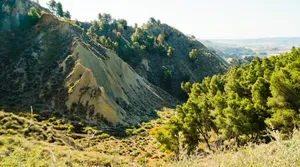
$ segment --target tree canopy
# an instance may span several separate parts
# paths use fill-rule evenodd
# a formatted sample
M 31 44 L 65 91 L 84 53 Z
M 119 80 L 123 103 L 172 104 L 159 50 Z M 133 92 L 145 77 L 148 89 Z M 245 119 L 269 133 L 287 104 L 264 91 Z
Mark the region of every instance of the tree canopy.
M 234 140 L 239 146 L 250 141 L 257 141 L 265 135 L 267 127 L 274 128 L 286 133 L 292 132 L 293 128 L 300 126 L 300 49 L 293 48 L 291 52 L 284 55 L 261 59 L 257 57 L 252 60 L 250 64 L 246 64 L 240 67 L 234 66 L 224 75 L 215 75 L 211 77 L 207 77 L 200 83 L 196 83 L 191 87 L 188 83 L 182 85 L 183 89 L 189 93 L 189 98 L 183 105 L 179 105 L 176 110 L 177 114 L 169 123 L 166 128 L 177 126 L 175 129 L 181 129 L 175 132 L 183 135 L 183 142 L 189 153 L 197 149 L 198 144 L 202 142 L 206 143 L 208 148 L 211 148 L 211 143 L 217 140 L 221 141 Z M 168 136 L 173 136 L 174 131 L 167 131 L 163 133 L 167 136 L 165 138 L 160 135 L 158 140 L 165 139 L 162 143 L 174 144 L 173 139 L 167 142 Z M 190 53 L 191 58 L 195 56 L 197 51 L 193 49 Z M 218 137 L 212 141 L 212 134 L 214 134 Z

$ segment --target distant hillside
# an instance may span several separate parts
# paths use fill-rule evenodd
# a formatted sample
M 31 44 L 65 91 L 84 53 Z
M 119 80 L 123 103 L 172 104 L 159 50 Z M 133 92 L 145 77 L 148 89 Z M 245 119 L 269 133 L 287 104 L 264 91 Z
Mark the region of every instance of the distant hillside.
M 219 55 L 224 58 L 241 58 L 245 56 L 253 56 L 258 54 L 249 48 L 236 46 L 231 46 L 226 44 L 214 42 L 207 40 L 200 40 L 204 45 L 213 50 Z
M 219 39 L 211 40 L 211 41 L 219 43 L 233 44 L 238 45 L 242 45 L 249 46 L 254 45 L 252 46 L 261 45 L 276 45 L 280 46 L 284 45 L 295 46 L 299 46 L 300 44 L 300 37 L 275 37 L 273 38 L 266 38 L 248 39 Z
M 213 48 L 215 48 L 219 49 L 220 46 L 230 48 L 245 48 L 255 51 L 257 56 L 263 57 L 272 55 L 276 55 L 283 54 L 289 51 L 293 46 L 298 47 L 300 47 L 300 37 L 280 37 L 276 38 L 268 38 L 248 39 L 215 39 L 209 40 L 210 43 L 207 43 L 206 47 L 211 45 L 209 44 L 212 43 L 214 44 Z M 200 41 L 204 43 L 206 42 L 204 41 Z

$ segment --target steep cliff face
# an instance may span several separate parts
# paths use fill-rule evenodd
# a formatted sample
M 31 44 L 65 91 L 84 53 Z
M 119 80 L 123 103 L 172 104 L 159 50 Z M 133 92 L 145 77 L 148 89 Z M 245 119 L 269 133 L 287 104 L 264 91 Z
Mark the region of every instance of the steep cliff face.
M 85 47 L 82 43 L 78 43 L 73 46 L 72 57 L 76 61 L 74 67 L 68 76 L 67 76 L 65 85 L 68 89 L 68 98 L 65 105 L 70 109 L 75 105 L 84 105 L 89 114 L 87 119 L 92 120 L 99 112 L 108 121 L 114 124 L 120 123 L 123 124 L 135 124 L 142 120 L 146 120 L 154 116 L 152 110 L 168 104 L 172 98 L 161 90 L 153 86 L 143 78 L 137 74 L 136 74 L 134 70 L 113 52 L 109 50 L 105 50 L 105 55 L 96 55 L 89 47 Z
M 32 27 L 25 29 L 17 27 L 7 29 L 7 27 L 1 29 L 0 35 L 3 42 L 0 46 L 0 65 L 1 69 L 0 74 L 1 79 L 0 84 L 0 108 L 7 110 L 16 110 L 20 111 L 27 110 L 32 105 L 36 112 L 46 116 L 56 115 L 72 121 L 81 121 L 95 125 L 119 124 L 124 125 L 132 125 L 155 117 L 154 110 L 174 103 L 174 99 L 162 90 L 154 86 L 140 76 L 126 63 L 121 59 L 112 51 L 101 46 L 86 38 L 81 29 L 69 23 L 60 20 L 49 14 L 43 14 L 38 23 Z

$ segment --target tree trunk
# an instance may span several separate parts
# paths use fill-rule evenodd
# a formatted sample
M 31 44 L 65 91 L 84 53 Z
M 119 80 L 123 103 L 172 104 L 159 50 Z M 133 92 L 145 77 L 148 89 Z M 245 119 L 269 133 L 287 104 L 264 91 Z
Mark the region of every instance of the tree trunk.
M 209 144 L 209 142 L 205 135 L 203 135 L 203 137 L 209 149 L 210 151 L 211 149 L 211 148 Z
M 200 128 L 199 127 L 200 131 L 200 132 L 204 139 L 210 151 L 211 149 L 211 148 L 209 144 L 209 141 L 208 141 L 206 133 L 204 133 L 204 131 Z

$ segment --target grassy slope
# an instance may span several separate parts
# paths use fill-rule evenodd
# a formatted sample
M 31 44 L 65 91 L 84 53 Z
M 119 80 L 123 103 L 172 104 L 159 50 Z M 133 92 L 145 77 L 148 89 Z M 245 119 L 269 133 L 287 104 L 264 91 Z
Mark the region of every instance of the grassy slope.
M 129 166 L 158 166 L 168 159 L 169 153 L 163 152 L 159 149 L 154 137 L 153 133 L 156 129 L 164 124 L 174 114 L 173 110 L 165 109 L 159 113 L 160 118 L 147 123 L 143 123 L 138 127 L 134 127 L 131 129 L 127 129 L 128 137 L 114 137 L 98 131 L 94 135 L 80 134 L 68 131 L 70 125 L 62 120 L 52 118 L 47 120 L 39 121 L 33 117 L 32 121 L 30 115 L 22 115 L 7 113 L 0 111 L 0 166 L 19 166 L 19 163 L 26 167 L 37 166 Z

